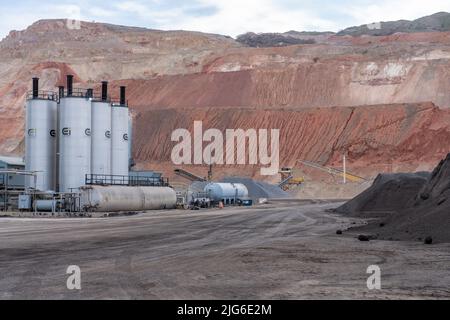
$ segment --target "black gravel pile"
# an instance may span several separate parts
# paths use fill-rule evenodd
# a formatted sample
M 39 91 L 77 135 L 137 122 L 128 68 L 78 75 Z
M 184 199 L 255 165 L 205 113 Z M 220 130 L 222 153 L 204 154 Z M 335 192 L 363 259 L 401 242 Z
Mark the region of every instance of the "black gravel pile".
M 404 195 L 401 188 L 397 193 L 392 187 L 392 183 L 377 184 L 371 191 L 354 199 L 337 210 L 343 213 L 351 213 L 362 216 L 371 216 L 361 210 L 366 208 L 364 204 L 378 204 L 374 207 L 381 209 L 385 208 L 395 211 L 378 221 L 360 229 L 366 232 L 377 235 L 378 239 L 419 241 L 428 244 L 450 242 L 450 153 L 446 159 L 440 162 L 429 178 L 411 199 L 411 195 L 420 180 L 408 178 L 406 184 L 404 178 L 399 180 L 404 181 L 398 186 L 407 185 Z M 393 195 L 386 195 L 387 192 L 393 192 Z
M 371 187 L 336 210 L 337 212 L 357 217 L 371 217 L 382 216 L 400 211 L 406 207 L 413 206 L 416 196 L 425 185 L 430 174 L 423 172 L 418 173 L 380 174 L 376 179 Z

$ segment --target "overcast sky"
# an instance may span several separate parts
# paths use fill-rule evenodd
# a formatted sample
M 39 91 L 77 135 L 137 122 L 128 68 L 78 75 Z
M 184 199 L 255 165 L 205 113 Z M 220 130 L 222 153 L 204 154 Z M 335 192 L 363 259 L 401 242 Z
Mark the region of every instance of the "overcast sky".
M 314 1 L 308 0 L 128 0 L 81 0 L 77 1 L 63 0 L 0 0 L 0 38 L 4 37 L 12 30 L 22 30 L 37 20 L 53 18 L 77 18 L 88 21 L 93 21 L 166 30 L 191 30 L 235 36 L 249 31 L 258 32 L 282 32 L 291 30 L 304 31 L 338 31 L 346 27 L 374 22 L 404 19 L 412 19 L 442 11 L 450 12 L 450 0 L 318 0 Z

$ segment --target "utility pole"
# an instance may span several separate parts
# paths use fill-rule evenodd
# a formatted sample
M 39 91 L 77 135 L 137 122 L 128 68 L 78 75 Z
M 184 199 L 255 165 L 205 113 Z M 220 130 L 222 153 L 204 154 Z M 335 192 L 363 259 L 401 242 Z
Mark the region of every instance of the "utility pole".
M 344 184 L 348 183 L 347 182 L 347 173 L 346 162 L 347 158 L 346 160 L 346 155 L 344 152 L 343 161 L 343 172 Z
M 213 156 L 210 155 L 209 167 L 208 172 L 208 182 L 212 182 L 213 178 L 213 165 L 211 157 Z
M 210 164 L 208 174 L 208 181 L 211 182 L 213 178 L 213 166 L 214 165 Z

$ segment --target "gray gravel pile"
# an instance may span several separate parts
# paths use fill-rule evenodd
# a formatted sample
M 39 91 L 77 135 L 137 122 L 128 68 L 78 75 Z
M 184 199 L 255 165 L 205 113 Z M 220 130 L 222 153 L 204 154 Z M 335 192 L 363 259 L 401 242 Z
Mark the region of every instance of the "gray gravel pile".
M 276 185 L 254 180 L 249 178 L 233 177 L 229 177 L 222 180 L 222 182 L 231 183 L 239 183 L 244 184 L 247 188 L 249 192 L 249 196 L 252 200 L 257 201 L 262 198 L 269 199 L 284 199 L 291 198 L 290 194 L 284 191 Z
M 193 182 L 189 187 L 189 191 L 196 192 L 204 192 L 204 190 L 208 182 Z

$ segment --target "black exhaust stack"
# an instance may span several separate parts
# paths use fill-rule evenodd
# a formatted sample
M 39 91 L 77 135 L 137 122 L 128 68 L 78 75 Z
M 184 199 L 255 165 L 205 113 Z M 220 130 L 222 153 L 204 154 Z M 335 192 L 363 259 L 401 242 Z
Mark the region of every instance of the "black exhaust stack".
M 126 106 L 126 88 L 125 86 L 121 86 L 120 89 L 120 105 L 125 106 Z
M 72 96 L 73 94 L 73 75 L 67 75 L 67 96 Z
M 63 86 L 59 86 L 59 96 L 60 100 L 62 98 L 64 98 L 64 94 L 66 93 L 64 93 L 65 87 Z
M 33 99 L 37 99 L 39 96 L 39 78 L 35 77 L 32 79 L 33 81 L 32 95 Z
M 101 98 L 104 102 L 108 100 L 108 83 L 107 81 L 103 81 L 102 84 L 102 98 Z

